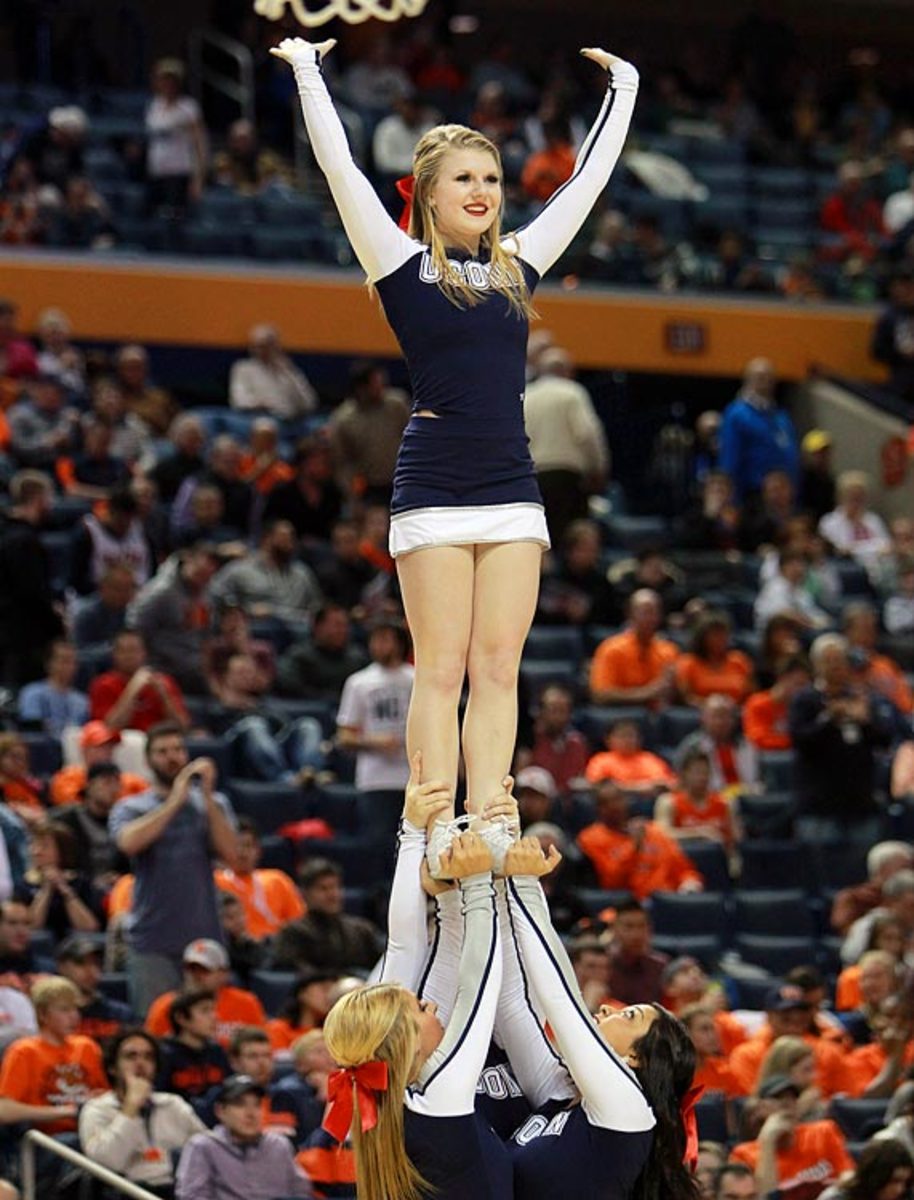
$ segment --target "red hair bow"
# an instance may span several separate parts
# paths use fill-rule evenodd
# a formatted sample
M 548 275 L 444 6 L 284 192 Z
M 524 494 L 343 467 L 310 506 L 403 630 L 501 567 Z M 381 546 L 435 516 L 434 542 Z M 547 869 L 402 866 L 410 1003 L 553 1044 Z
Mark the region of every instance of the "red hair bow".
M 328 1080 L 328 1106 L 321 1126 L 338 1141 L 343 1143 L 350 1134 L 356 1101 L 358 1105 L 362 1133 L 375 1127 L 378 1118 L 376 1092 L 388 1090 L 388 1064 L 383 1061 L 371 1061 L 354 1068 L 343 1068 L 332 1073 Z
M 705 1090 L 704 1085 L 695 1085 L 686 1092 L 681 1101 L 680 1110 L 686 1135 L 686 1147 L 683 1161 L 694 1171 L 697 1166 L 699 1141 L 695 1106 Z
M 396 190 L 404 202 L 404 207 L 398 223 L 400 229 L 408 232 L 415 187 L 415 177 L 411 174 L 396 180 Z

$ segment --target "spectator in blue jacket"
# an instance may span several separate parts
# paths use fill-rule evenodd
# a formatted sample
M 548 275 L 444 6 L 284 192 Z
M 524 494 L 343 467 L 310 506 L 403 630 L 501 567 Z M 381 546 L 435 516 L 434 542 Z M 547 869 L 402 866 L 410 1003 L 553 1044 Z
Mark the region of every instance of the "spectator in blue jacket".
M 747 363 L 740 392 L 724 411 L 721 433 L 720 467 L 733 481 L 738 497 L 741 501 L 759 491 L 765 474 L 782 469 L 797 485 L 799 472 L 799 448 L 796 432 L 790 414 L 776 407 L 774 394 L 776 382 L 772 363 L 766 358 L 756 358 Z

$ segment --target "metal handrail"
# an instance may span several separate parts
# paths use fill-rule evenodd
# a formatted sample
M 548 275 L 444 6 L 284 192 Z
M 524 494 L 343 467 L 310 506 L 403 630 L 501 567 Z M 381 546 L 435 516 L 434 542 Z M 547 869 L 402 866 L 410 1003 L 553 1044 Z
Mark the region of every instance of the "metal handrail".
M 238 105 L 241 116 L 253 122 L 255 118 L 255 83 L 253 54 L 246 45 L 215 30 L 197 28 L 191 33 L 189 42 L 192 85 L 197 99 L 202 105 L 204 84 L 209 86 Z M 204 56 L 207 48 L 215 49 L 231 59 L 237 69 L 237 75 L 205 65 Z
M 36 1177 L 35 1148 L 40 1147 L 75 1165 L 112 1188 L 135 1200 L 161 1200 L 157 1196 L 88 1158 L 70 1147 L 56 1141 L 45 1133 L 32 1129 L 24 1134 L 21 1147 L 21 1179 L 24 1200 L 36 1200 Z

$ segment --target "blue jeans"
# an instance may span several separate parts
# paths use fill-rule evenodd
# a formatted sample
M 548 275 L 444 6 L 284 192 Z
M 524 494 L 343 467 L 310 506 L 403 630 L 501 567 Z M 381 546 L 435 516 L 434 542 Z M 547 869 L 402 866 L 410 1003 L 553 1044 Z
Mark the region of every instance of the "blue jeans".
M 312 717 L 301 717 L 290 722 L 276 735 L 272 732 L 269 722 L 261 716 L 251 715 L 238 721 L 223 735 L 232 753 L 234 769 L 241 777 L 266 782 L 291 782 L 296 773 L 307 767 L 319 770 L 325 764 L 322 750 L 323 730 L 319 721 Z

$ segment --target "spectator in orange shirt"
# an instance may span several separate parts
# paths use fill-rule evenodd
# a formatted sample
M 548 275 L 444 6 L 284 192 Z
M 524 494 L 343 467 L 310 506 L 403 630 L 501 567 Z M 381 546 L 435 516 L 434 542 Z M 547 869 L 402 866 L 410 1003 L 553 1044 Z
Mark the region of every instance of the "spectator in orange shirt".
M 291 466 L 282 460 L 278 452 L 279 428 L 276 421 L 268 417 L 259 417 L 252 422 L 249 435 L 249 449 L 242 453 L 239 462 L 239 477 L 241 481 L 252 486 L 259 495 L 266 496 L 279 484 L 291 482 L 295 473 Z
M 731 1160 L 745 1164 L 753 1169 L 760 1194 L 765 1196 L 779 1190 L 782 1194 L 805 1183 L 818 1186 L 834 1181 L 854 1166 L 843 1136 L 837 1126 L 830 1120 L 800 1124 L 797 1119 L 798 1088 L 790 1079 L 782 1076 L 768 1079 L 761 1094 L 756 1114 L 764 1118 L 757 1140 L 740 1144 L 732 1150 Z
M 151 727 L 164 721 L 174 721 L 186 730 L 190 721 L 179 686 L 171 676 L 151 669 L 146 663 L 146 643 L 142 634 L 134 630 L 123 630 L 115 637 L 112 647 L 112 670 L 95 677 L 89 688 L 90 712 L 93 719 L 103 721 L 114 729 L 132 728 L 147 733 Z
M 268 1021 L 266 1028 L 274 1053 L 290 1050 L 296 1040 L 313 1029 L 320 1027 L 336 998 L 334 990 L 339 978 L 338 972 L 316 969 L 302 973 L 296 980 L 291 994 L 281 1010 L 279 1017 Z
M 692 1086 L 703 1086 L 706 1094 L 720 1093 L 728 1099 L 745 1094 L 729 1067 L 714 1013 L 711 1008 L 698 1003 L 692 1003 L 681 1009 L 678 1014 L 689 1034 L 696 1052 L 696 1066 Z
M 630 817 L 628 797 L 611 781 L 601 781 L 596 790 L 596 821 L 582 830 L 577 839 L 578 844 L 593 866 L 599 886 L 606 889 L 627 889 L 640 900 L 656 891 L 692 892 L 703 890 L 703 878 L 678 845 L 653 822 Z
M 100 1046 L 92 1039 L 76 1034 L 80 1019 L 78 990 L 72 982 L 59 976 L 50 976 L 36 982 L 30 992 L 40 1030 L 36 1036 L 17 1039 L 6 1049 L 0 1070 L 0 1124 L 23 1123 L 40 1125 L 45 1133 L 75 1132 L 77 1108 L 94 1094 L 108 1090 Z
M 711 764 L 710 756 L 697 746 L 687 751 L 679 760 L 679 771 L 681 790 L 668 793 L 659 797 L 655 806 L 655 821 L 671 837 L 677 840 L 685 838 L 701 838 L 717 842 L 730 852 L 736 839 L 733 814 L 728 801 L 717 793 L 710 790 Z
M 663 620 L 662 604 L 659 595 L 651 589 L 640 589 L 633 594 L 628 605 L 629 626 L 624 632 L 606 639 L 597 648 L 591 665 L 589 685 L 591 701 L 596 704 L 644 704 L 656 709 L 670 703 L 674 690 L 675 665 L 680 652 L 672 642 L 657 636 Z
M 737 1046 L 746 1041 L 748 1036 L 745 1028 L 738 1019 L 722 1007 L 725 1002 L 725 995 L 722 988 L 710 980 L 698 960 L 688 955 L 675 958 L 667 965 L 663 976 L 664 998 L 663 1002 L 675 1015 L 680 1015 L 684 1009 L 699 1006 L 712 1012 L 723 1053 L 727 1056 Z
M 902 970 L 905 947 L 905 933 L 901 922 L 891 913 L 875 918 L 872 928 L 868 948 L 857 962 L 845 968 L 838 977 L 835 999 L 835 1009 L 842 1013 L 863 1009 L 867 1004 L 874 1005 L 884 1000 L 882 979 L 883 971 L 878 966 L 868 972 L 868 990 L 871 994 L 868 999 L 861 979 L 866 963 L 883 963 L 891 965 L 894 978 Z M 888 989 L 885 994 L 895 990 L 896 985 Z
M 760 751 L 791 749 L 792 743 L 788 726 L 788 709 L 792 697 L 811 682 L 810 666 L 802 656 L 792 656 L 775 668 L 775 682 L 769 690 L 753 693 L 744 704 L 742 718 L 743 730 L 747 741 Z
M 857 972 L 853 978 L 855 996 L 844 995 L 841 999 L 845 1004 L 849 998 L 856 1001 L 851 1007 L 850 1011 L 844 1010 L 844 1020 L 855 1043 L 865 1043 L 872 1040 L 875 1028 L 874 1023 L 882 1007 L 899 989 L 904 977 L 904 967 L 897 957 L 883 950 L 870 950 L 865 953 L 854 967 L 847 969 Z M 845 979 L 845 994 L 850 990 Z
M 869 686 L 886 697 L 904 714 L 914 713 L 914 696 L 900 666 L 888 656 L 876 652 L 876 645 L 879 632 L 876 609 L 865 601 L 854 601 L 844 608 L 844 632 L 850 647 L 863 653 L 869 661 L 863 677 Z
M 79 741 L 83 762 L 63 767 L 52 776 L 49 787 L 49 794 L 52 805 L 63 806 L 75 805 L 80 802 L 87 784 L 89 768 L 97 764 L 112 764 L 115 747 L 122 741 L 120 733 L 100 720 L 93 720 L 82 726 Z M 121 772 L 118 799 L 146 791 L 149 786 L 149 781 L 138 775 L 128 772 Z
M 237 896 L 244 907 L 248 934 L 257 940 L 273 936 L 283 925 L 304 915 L 305 907 L 294 881 L 283 871 L 273 868 L 259 868 L 262 846 L 256 824 L 248 818 L 240 818 L 237 823 L 236 869 L 220 868 L 213 872 L 216 886 Z
M 559 187 L 571 177 L 575 162 L 575 153 L 567 120 L 559 116 L 543 123 L 544 149 L 530 155 L 524 165 L 521 175 L 521 183 L 527 197 L 540 202 L 546 202 Z
M 228 985 L 229 961 L 227 952 L 221 944 L 211 939 L 196 939 L 185 948 L 183 956 L 184 987 L 186 991 L 204 990 L 214 992 L 216 999 L 217 1040 L 224 1046 L 228 1045 L 234 1031 L 243 1026 L 266 1027 L 266 1016 L 258 998 L 251 992 Z M 177 993 L 168 992 L 159 996 L 149 1008 L 145 1025 L 147 1031 L 158 1037 L 168 1036 L 172 1029 L 170 1010 Z
M 704 699 L 713 694 L 724 694 L 739 704 L 751 691 L 754 684 L 754 672 L 751 660 L 746 654 L 731 646 L 731 621 L 724 612 L 709 612 L 699 619 L 694 630 L 691 651 L 678 659 L 676 666 L 676 683 L 684 704 L 699 706 Z
M 847 1077 L 841 1048 L 834 1042 L 809 1033 L 810 1008 L 800 987 L 785 984 L 769 990 L 765 1000 L 766 1022 L 754 1036 L 734 1050 L 730 1057 L 730 1066 L 740 1085 L 747 1094 L 755 1091 L 764 1059 L 771 1045 L 780 1037 L 791 1036 L 803 1038 L 811 1047 L 816 1061 L 816 1081 L 822 1096 L 827 1098 L 846 1089 Z
M 636 720 L 625 719 L 615 722 L 610 728 L 606 737 L 607 750 L 595 754 L 587 764 L 585 775 L 588 782 L 597 783 L 605 779 L 610 780 L 626 791 L 654 795 L 676 783 L 676 775 L 665 761 L 657 755 L 642 749 L 640 726 Z
M 847 1056 L 846 1068 L 848 1079 L 847 1091 L 851 1096 L 872 1099 L 890 1098 L 902 1079 L 902 1073 L 914 1062 L 914 1044 L 912 1040 L 912 1023 L 898 996 L 891 995 L 885 998 L 871 1018 L 873 1040 L 850 1051 Z
M 28 827 L 45 818 L 42 800 L 42 782 L 31 774 L 28 746 L 18 733 L 11 732 L 0 733 L 0 801 L 8 806 Z

